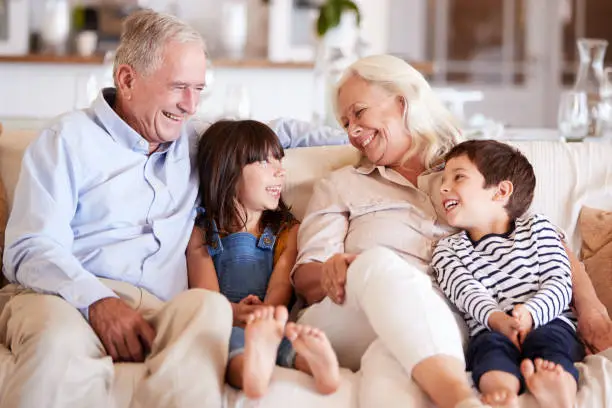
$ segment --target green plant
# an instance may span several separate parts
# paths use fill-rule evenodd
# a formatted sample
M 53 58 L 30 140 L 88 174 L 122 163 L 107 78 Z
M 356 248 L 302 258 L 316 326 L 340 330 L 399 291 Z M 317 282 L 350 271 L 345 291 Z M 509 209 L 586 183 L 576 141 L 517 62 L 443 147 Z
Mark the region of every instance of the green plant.
M 356 15 L 356 21 L 359 26 L 361 19 L 361 15 L 358 4 L 351 0 L 325 0 L 318 6 L 319 10 L 319 15 L 316 24 L 316 32 L 319 37 L 323 37 L 331 29 L 337 27 L 340 23 L 342 15 L 344 11 L 353 11 Z M 261 0 L 267 4 L 271 0 Z

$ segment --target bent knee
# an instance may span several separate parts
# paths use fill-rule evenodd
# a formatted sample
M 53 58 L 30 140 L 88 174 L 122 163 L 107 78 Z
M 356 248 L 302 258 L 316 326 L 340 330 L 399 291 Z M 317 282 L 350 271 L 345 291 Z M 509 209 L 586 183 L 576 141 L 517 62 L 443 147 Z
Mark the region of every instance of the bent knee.
M 232 320 L 232 309 L 230 303 L 225 296 L 217 292 L 204 289 L 190 289 L 177 296 L 184 303 L 207 311 L 214 310 L 216 315 L 221 316 L 227 316 L 228 319 Z

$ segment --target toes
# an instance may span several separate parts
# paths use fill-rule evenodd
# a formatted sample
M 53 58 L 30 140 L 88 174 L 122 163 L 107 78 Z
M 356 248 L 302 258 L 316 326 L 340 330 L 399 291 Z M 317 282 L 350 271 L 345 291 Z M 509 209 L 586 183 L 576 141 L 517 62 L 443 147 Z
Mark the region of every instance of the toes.
M 271 311 L 272 309 L 274 314 L 274 319 L 278 321 L 283 323 L 283 324 L 287 322 L 288 318 L 288 311 L 286 307 L 284 306 L 277 306 L 275 309 L 271 307 Z
M 285 336 L 291 341 L 295 340 L 297 338 L 298 334 L 297 330 L 297 326 L 294 322 L 290 322 L 286 324 L 285 329 Z
M 544 369 L 544 365 L 545 361 L 540 358 L 536 358 L 534 361 L 536 371 L 542 370 Z
M 525 378 L 525 379 L 529 379 L 530 378 L 534 375 L 535 371 L 535 369 L 534 365 L 532 361 L 528 359 L 526 359 L 522 361 L 520 368 L 521 368 L 521 372 Z

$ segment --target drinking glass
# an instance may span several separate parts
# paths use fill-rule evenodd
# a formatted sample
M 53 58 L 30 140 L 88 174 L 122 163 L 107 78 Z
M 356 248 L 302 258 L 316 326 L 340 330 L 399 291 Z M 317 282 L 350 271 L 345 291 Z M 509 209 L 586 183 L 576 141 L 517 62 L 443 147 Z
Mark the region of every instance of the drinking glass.
M 587 100 L 587 94 L 584 92 L 569 91 L 562 94 L 559 106 L 558 119 L 558 126 L 560 134 L 568 141 L 581 141 L 587 136 L 589 129 L 589 110 Z

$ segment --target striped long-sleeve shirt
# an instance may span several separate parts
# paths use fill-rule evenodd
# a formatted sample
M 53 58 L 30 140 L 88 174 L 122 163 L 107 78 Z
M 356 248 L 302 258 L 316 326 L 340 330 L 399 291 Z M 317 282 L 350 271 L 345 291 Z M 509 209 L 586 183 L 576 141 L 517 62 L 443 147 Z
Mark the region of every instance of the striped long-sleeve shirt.
M 432 262 L 433 272 L 441 288 L 454 305 L 464 314 L 471 336 L 489 328 L 488 323 L 489 316 L 496 311 L 510 312 L 516 304 L 524 304 L 532 315 L 535 328 L 546 324 L 557 317 L 576 329 L 576 321 L 569 307 L 572 295 L 571 273 L 570 264 L 557 230 L 543 215 L 533 215 L 528 217 L 516 219 L 513 230 L 505 234 L 493 234 L 487 235 L 477 242 L 473 242 L 465 231 L 443 239 L 438 244 L 434 252 Z

